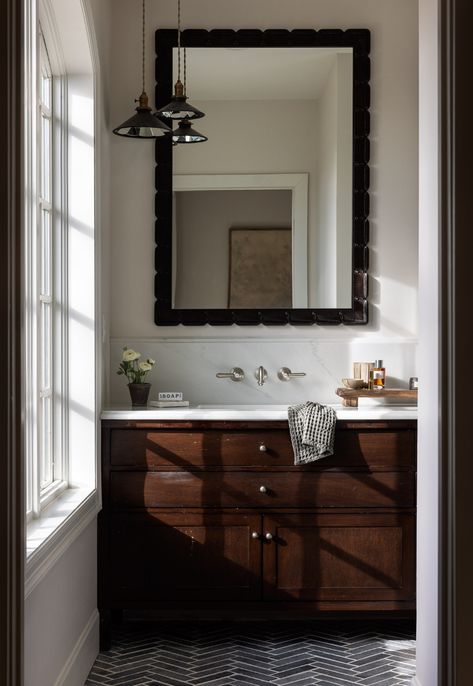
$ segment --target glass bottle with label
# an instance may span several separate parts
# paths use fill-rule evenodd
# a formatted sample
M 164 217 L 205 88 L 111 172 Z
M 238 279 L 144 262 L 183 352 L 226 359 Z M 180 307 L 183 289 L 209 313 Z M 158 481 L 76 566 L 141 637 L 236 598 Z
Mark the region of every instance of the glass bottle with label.
M 371 371 L 372 379 L 372 386 L 373 390 L 380 390 L 385 388 L 386 374 L 385 369 L 383 366 L 383 360 L 375 360 L 373 368 Z

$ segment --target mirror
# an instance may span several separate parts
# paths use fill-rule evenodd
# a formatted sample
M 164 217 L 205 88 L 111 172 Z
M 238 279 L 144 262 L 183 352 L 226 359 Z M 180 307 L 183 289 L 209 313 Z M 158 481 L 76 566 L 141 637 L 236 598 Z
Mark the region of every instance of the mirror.
M 330 45 L 324 32 L 311 32 L 310 44 L 293 46 L 283 45 L 238 45 L 239 40 L 209 40 L 227 32 L 184 31 L 182 44 L 186 46 L 188 100 L 206 115 L 192 124 L 209 139 L 205 143 L 170 146 L 169 140 L 157 143 L 157 186 L 156 323 L 163 323 L 161 317 L 191 323 L 237 323 L 243 312 L 245 320 L 312 323 L 323 320 L 366 323 L 367 159 L 367 125 L 360 113 L 367 115 L 366 93 L 360 95 L 357 79 L 361 64 L 369 62 L 369 32 L 335 32 Z M 165 103 L 163 80 L 168 90 L 177 79 L 177 51 L 174 31 L 157 31 L 158 107 Z M 169 191 L 170 228 L 159 221 L 167 213 L 159 176 Z M 249 32 L 263 37 L 272 32 Z

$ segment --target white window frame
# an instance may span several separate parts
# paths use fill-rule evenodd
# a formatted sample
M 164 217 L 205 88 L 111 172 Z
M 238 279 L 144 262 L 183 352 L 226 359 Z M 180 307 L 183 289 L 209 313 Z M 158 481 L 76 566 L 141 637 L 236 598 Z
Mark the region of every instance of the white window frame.
M 27 523 L 39 517 L 43 509 L 68 488 L 68 441 L 67 334 L 68 328 L 67 263 L 67 80 L 59 46 L 56 41 L 45 11 L 39 8 L 39 21 L 33 4 L 31 8 L 29 46 L 27 53 L 27 82 L 29 109 L 26 115 L 26 170 L 27 178 L 25 256 L 25 319 L 24 323 L 25 341 L 25 426 Z M 41 487 L 41 402 L 46 392 L 52 399 L 51 421 L 52 425 L 52 479 L 45 487 Z M 51 388 L 46 390 L 41 387 L 41 308 L 51 306 Z M 41 241 L 43 210 L 50 212 L 52 271 L 51 293 L 41 294 Z M 51 191 L 50 202 L 41 198 L 42 149 L 41 119 L 44 114 L 51 116 Z M 40 89 L 42 40 L 46 49 L 52 75 L 51 106 L 49 114 L 42 102 Z
M 25 532 L 25 599 L 29 596 L 65 551 L 94 520 L 101 508 L 99 459 L 100 451 L 100 424 L 96 410 L 101 404 L 102 375 L 103 371 L 101 360 L 106 340 L 97 322 L 102 320 L 102 303 L 100 285 L 100 243 L 96 229 L 103 211 L 99 205 L 100 155 L 101 99 L 99 58 L 94 28 L 94 18 L 88 3 L 83 0 L 70 0 L 70 12 L 64 12 L 64 0 L 22 0 L 24 11 L 24 164 L 25 190 L 23 243 L 24 273 L 21 286 L 24 305 L 22 346 L 23 374 L 23 430 L 27 480 L 25 487 L 29 508 Z M 34 296 L 37 291 L 37 223 L 38 219 L 37 190 L 37 28 L 39 22 L 43 30 L 55 81 L 54 160 L 57 177 L 60 181 L 53 199 L 55 231 L 61 238 L 56 247 L 56 300 L 55 315 L 56 351 L 54 363 L 56 394 L 56 425 L 62 430 L 57 436 L 55 449 L 58 459 L 63 460 L 61 478 L 47 493 L 37 496 L 38 464 L 36 421 L 38 384 L 37 354 L 37 308 Z M 82 300 L 84 268 L 94 284 L 93 300 Z M 82 347 L 94 353 L 88 357 L 88 367 L 78 374 L 75 360 Z M 87 213 L 88 242 L 80 242 L 81 228 L 76 222 L 84 208 Z M 79 39 L 77 43 L 61 41 L 61 36 L 69 36 L 71 30 Z M 71 60 L 75 69 L 68 75 L 65 67 Z M 78 315 L 84 314 L 86 319 L 77 330 Z M 83 177 L 84 172 L 90 184 L 84 190 Z

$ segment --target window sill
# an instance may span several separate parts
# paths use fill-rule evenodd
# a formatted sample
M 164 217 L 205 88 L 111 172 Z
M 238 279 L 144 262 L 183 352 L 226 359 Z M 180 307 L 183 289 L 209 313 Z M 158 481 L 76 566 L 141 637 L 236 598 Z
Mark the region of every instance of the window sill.
M 40 518 L 35 519 L 28 524 L 26 534 L 26 555 L 25 596 L 26 598 L 70 545 L 96 516 L 101 509 L 97 490 L 88 488 L 70 488 L 65 491 L 44 510 Z

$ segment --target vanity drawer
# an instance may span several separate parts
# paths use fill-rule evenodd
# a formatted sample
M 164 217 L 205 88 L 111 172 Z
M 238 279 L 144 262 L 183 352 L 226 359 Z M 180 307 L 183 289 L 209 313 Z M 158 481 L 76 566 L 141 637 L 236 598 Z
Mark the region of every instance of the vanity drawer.
M 188 431 L 172 430 L 120 429 L 110 431 L 110 460 L 112 466 L 153 468 L 189 468 L 203 466 L 252 466 L 259 467 L 290 466 L 294 464 L 294 456 L 288 429 L 266 430 L 228 430 L 216 429 Z M 331 467 L 380 468 L 415 468 L 416 456 L 416 443 L 415 432 L 411 430 L 336 430 L 335 455 L 310 464 L 312 470 L 324 470 Z M 263 445 L 265 450 L 259 449 Z
M 184 431 L 174 430 L 134 430 L 120 429 L 111 431 L 111 464 L 118 466 L 168 467 L 221 466 L 263 466 L 267 464 L 288 465 L 294 462 L 292 447 L 288 430 L 257 430 L 253 431 L 217 430 Z M 260 450 L 261 445 L 265 447 L 266 451 Z
M 415 479 L 410 472 L 379 472 L 375 473 L 305 472 L 281 473 L 249 472 L 245 473 L 231 472 L 156 472 L 111 472 L 111 504 L 116 507 L 214 507 L 269 508 L 368 507 L 415 507 Z M 261 486 L 265 488 L 265 492 L 260 491 Z

